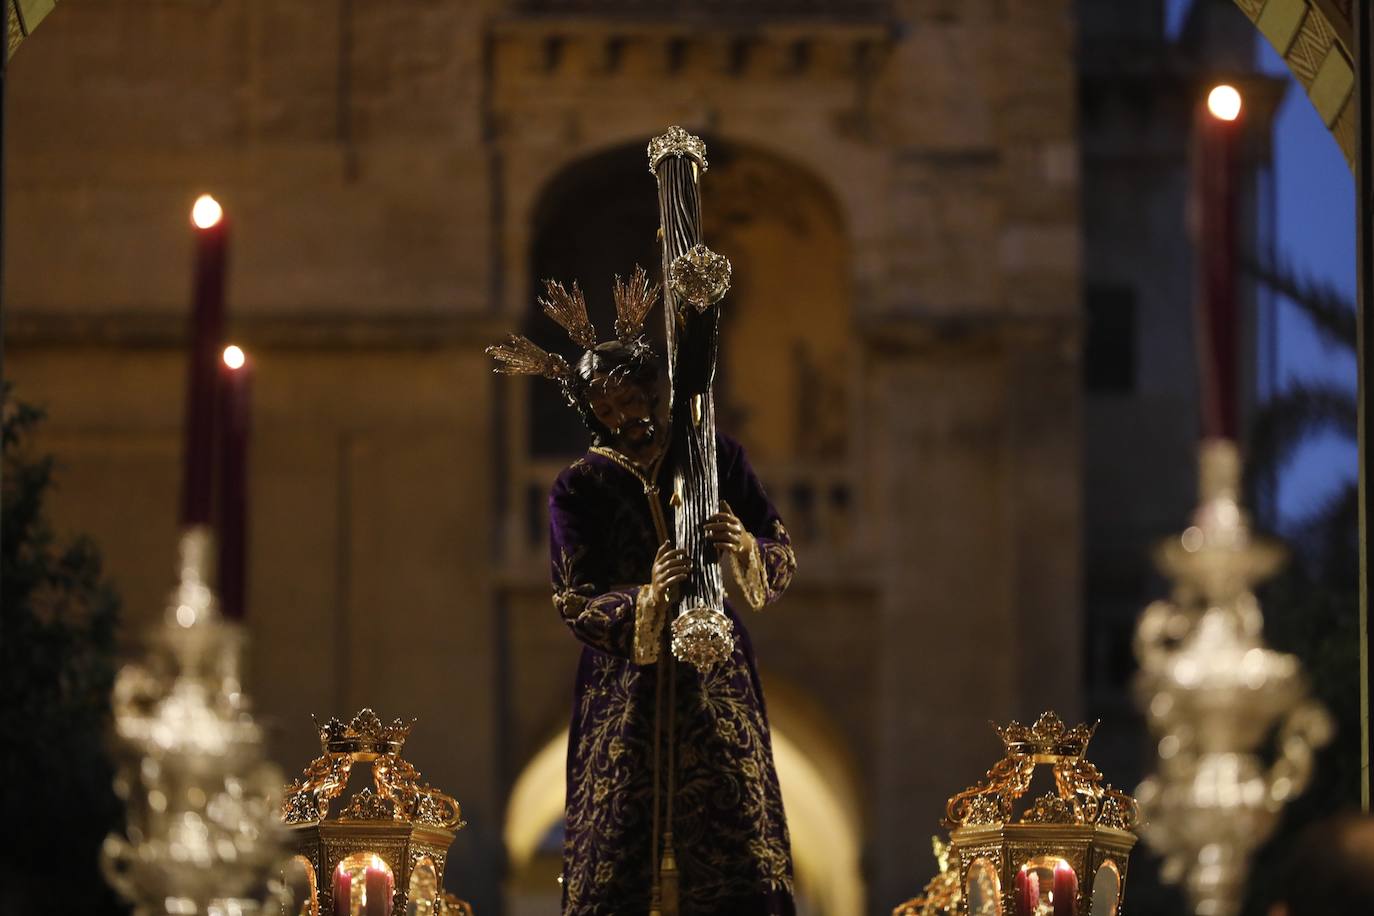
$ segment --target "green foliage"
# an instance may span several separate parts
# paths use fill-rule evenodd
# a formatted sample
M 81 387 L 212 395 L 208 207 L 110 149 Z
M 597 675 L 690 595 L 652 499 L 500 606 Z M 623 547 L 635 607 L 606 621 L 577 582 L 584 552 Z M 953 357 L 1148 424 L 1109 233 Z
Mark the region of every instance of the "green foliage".
M 6 698 L 8 737 L 0 751 L 0 784 L 5 815 L 13 831 L 0 871 L 7 912 L 122 913 L 123 909 L 98 873 L 97 858 L 101 841 L 122 821 L 122 810 L 112 790 L 113 769 L 104 745 L 110 721 L 110 695 L 115 669 L 118 598 L 103 574 L 99 552 L 87 537 L 60 543 L 44 513 L 44 499 L 54 486 L 54 459 L 28 454 L 28 441 L 42 418 L 41 410 L 11 402 L 3 389 L 3 489 L 0 494 L 0 695 Z

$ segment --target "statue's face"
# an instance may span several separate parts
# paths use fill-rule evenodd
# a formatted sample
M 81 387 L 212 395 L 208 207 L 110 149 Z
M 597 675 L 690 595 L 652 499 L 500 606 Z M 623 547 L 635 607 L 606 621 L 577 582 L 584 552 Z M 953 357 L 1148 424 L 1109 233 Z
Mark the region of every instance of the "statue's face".
M 597 375 L 589 386 L 588 403 L 594 418 L 614 436 L 614 444 L 623 451 L 641 453 L 660 444 L 666 429 L 665 399 L 659 374 L 649 366 L 635 372 L 613 372 L 607 375 Z

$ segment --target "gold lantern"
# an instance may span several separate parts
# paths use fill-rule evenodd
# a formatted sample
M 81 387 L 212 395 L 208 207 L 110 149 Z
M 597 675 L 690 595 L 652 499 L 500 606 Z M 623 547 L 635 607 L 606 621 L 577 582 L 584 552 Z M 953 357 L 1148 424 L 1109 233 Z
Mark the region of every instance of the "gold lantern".
M 307 766 L 302 777 L 287 787 L 282 811 L 295 855 L 287 864 L 285 879 L 293 899 L 291 916 L 436 916 L 446 910 L 442 890 L 446 855 L 457 830 L 464 826 L 458 801 L 420 781 L 420 773 L 399 755 L 412 726 L 397 719 L 385 725 L 371 709 L 363 708 L 347 725 L 334 717 L 318 729 L 323 753 Z M 356 763 L 371 763 L 372 785 L 353 794 L 331 815 L 331 802 L 342 797 Z
M 997 730 L 1005 746 L 1005 755 L 977 784 L 951 797 L 947 804 L 951 865 L 957 868 L 961 891 L 960 911 L 975 916 L 1117 916 L 1126 880 L 1128 855 L 1136 841 L 1137 804 L 1132 797 L 1103 784 L 1100 771 L 1083 756 L 1097 725 L 1068 728 L 1053 712 L 1045 712 L 1030 728 L 1015 722 Z M 1026 804 L 1022 801 L 1041 765 L 1051 768 L 1054 789 Z

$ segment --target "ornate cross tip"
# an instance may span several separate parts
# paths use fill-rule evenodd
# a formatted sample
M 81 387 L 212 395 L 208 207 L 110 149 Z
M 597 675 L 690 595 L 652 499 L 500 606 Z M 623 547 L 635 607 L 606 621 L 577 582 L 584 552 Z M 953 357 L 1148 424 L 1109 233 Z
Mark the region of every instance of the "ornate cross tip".
M 561 282 L 548 279 L 544 281 L 547 298 L 539 298 L 538 301 L 546 315 L 563 327 L 573 341 L 585 349 L 593 349 L 597 343 L 595 330 L 588 316 L 585 300 L 577 282 L 574 281 L 571 293 L 567 291 Z
M 629 344 L 641 334 L 646 316 L 657 300 L 660 289 L 658 283 L 650 284 L 646 272 L 642 266 L 636 265 L 629 281 L 625 282 L 617 274 L 614 284 L 614 296 L 617 313 L 616 334 L 622 343 Z
M 650 140 L 647 150 L 650 172 L 656 174 L 657 165 L 668 156 L 680 157 L 685 155 L 694 160 L 703 172 L 707 170 L 706 148 L 704 142 L 681 127 L 676 125 L 669 128 L 665 133 Z
M 512 334 L 502 343 L 487 347 L 484 352 L 496 362 L 494 369 L 497 374 L 516 375 L 536 375 L 559 381 L 565 381 L 570 375 L 569 365 L 562 356 L 545 351 L 526 337 Z

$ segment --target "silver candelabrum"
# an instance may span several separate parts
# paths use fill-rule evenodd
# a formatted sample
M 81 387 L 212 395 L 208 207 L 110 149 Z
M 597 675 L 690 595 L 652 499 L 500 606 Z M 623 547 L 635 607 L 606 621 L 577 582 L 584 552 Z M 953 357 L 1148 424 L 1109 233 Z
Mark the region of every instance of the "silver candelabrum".
M 189 916 L 248 916 L 280 908 L 268 891 L 283 854 L 278 815 L 281 772 L 264 758 L 261 731 L 251 716 L 240 676 L 243 636 L 240 627 L 222 619 L 207 576 L 213 540 L 208 528 L 195 527 L 185 530 L 179 546 L 180 571 L 163 621 L 149 631 L 145 657 L 123 666 L 115 681 L 113 704 L 120 759 L 115 788 L 126 805 L 127 825 L 123 835 L 110 834 L 102 851 L 102 865 L 109 883 L 133 905 L 137 915 L 182 914 Z
M 1231 916 L 1240 910 L 1250 855 L 1272 833 L 1283 805 L 1305 788 L 1312 774 L 1315 750 L 1331 738 L 1332 724 L 1325 710 L 1310 697 L 1298 658 L 1268 648 L 1262 640 L 1262 614 L 1252 587 L 1280 569 L 1285 554 L 1279 545 L 1253 536 L 1239 500 L 1240 462 L 1236 445 L 1228 440 L 1206 440 L 1200 452 L 1200 504 L 1183 535 L 1162 544 L 1156 557 L 1160 570 L 1174 582 L 1171 600 L 1151 603 L 1139 621 L 1134 645 L 1141 669 L 1135 687 L 1157 743 L 1157 769 L 1137 790 L 1146 841 L 1163 857 L 1163 877 L 1172 883 L 1184 882 L 1193 912 L 1202 916 Z

